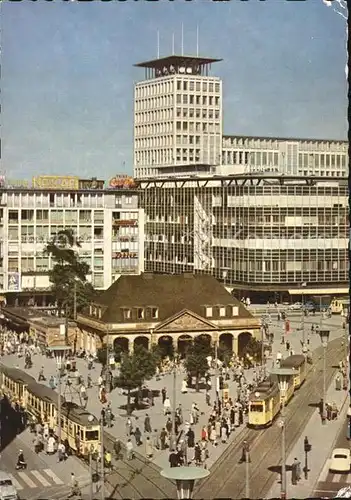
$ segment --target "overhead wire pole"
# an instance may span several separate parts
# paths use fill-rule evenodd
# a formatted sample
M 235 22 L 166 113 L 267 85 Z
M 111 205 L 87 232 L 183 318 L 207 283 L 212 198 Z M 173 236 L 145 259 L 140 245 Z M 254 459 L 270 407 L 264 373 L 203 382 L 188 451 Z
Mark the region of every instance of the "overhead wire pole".
M 100 421 L 101 425 L 100 429 L 101 437 L 101 486 L 101 500 L 105 500 L 105 480 L 104 459 L 104 436 L 103 419 L 102 412 L 101 415 Z
M 174 359 L 173 376 L 173 400 L 172 404 L 173 408 L 172 415 L 172 436 L 171 451 L 175 451 L 176 449 L 177 440 L 176 431 L 176 386 L 177 378 L 176 367 L 176 363 Z
M 250 499 L 250 464 L 249 451 L 247 450 L 245 450 L 245 497 L 246 499 Z
M 219 384 L 219 379 L 218 360 L 218 346 L 217 339 L 216 339 L 214 347 L 215 347 L 215 387 L 216 401 L 218 405 L 219 397 L 219 393 L 220 389 Z
M 57 432 L 58 444 L 62 443 L 61 442 L 61 415 L 62 411 L 61 404 L 61 391 L 62 393 L 61 384 L 61 373 L 62 361 L 60 357 L 58 357 L 56 363 L 57 361 L 58 379 L 58 421 Z
M 281 414 L 281 420 L 282 434 L 281 445 L 282 463 L 282 467 L 281 488 L 281 499 L 284 500 L 286 499 L 287 488 L 286 473 L 286 438 L 285 415 L 285 395 L 284 395 L 282 403 Z

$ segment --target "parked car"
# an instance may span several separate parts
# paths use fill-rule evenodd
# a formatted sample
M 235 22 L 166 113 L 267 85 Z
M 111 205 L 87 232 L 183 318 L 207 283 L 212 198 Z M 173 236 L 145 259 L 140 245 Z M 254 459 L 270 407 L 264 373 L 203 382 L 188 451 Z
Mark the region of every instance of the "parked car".
M 19 497 L 16 489 L 12 482 L 12 480 L 8 473 L 4 471 L 0 471 L 0 500 L 17 500 Z
M 349 473 L 351 468 L 351 454 L 349 449 L 343 448 L 337 448 L 333 450 L 332 455 L 330 460 L 329 469 L 331 472 L 344 473 Z
M 296 302 L 292 304 L 289 307 L 290 310 L 301 310 L 302 308 L 302 303 L 300 302 Z

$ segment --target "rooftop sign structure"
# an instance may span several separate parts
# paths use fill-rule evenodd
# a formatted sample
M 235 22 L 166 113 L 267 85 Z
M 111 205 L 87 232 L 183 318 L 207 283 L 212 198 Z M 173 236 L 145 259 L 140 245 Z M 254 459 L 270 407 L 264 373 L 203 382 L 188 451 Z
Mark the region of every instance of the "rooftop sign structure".
M 125 175 L 116 175 L 116 176 L 109 180 L 109 188 L 112 189 L 134 189 L 136 186 L 135 182 L 133 178 L 133 177 Z
M 177 74 L 204 76 L 204 75 L 208 76 L 209 65 L 213 63 L 222 61 L 222 59 L 206 58 L 195 56 L 184 56 L 172 55 L 170 56 L 156 59 L 140 63 L 133 65 L 136 67 L 141 67 L 146 69 L 145 75 L 147 79 L 169 76 Z
M 79 190 L 79 176 L 59 176 L 41 175 L 43 176 L 33 177 L 32 182 L 32 187 L 35 189 L 40 189 L 63 190 Z

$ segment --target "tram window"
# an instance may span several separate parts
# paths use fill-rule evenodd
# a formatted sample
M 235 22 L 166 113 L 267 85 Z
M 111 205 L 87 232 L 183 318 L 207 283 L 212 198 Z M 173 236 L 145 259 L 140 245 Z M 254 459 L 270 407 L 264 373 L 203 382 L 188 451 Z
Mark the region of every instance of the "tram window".
M 83 440 L 84 440 L 84 433 L 83 429 L 80 429 L 80 439 Z
M 251 404 L 250 407 L 250 411 L 253 412 L 263 412 L 263 405 L 255 404 Z
M 86 441 L 97 441 L 99 438 L 99 431 L 97 430 L 95 431 L 86 431 Z
M 72 435 L 73 435 L 73 427 L 71 423 L 69 423 L 68 428 L 69 430 L 69 434 Z

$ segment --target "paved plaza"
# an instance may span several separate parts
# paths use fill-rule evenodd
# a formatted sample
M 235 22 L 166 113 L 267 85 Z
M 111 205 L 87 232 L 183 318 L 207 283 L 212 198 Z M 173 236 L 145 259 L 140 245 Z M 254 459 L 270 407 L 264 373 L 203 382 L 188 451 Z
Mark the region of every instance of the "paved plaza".
M 196 402 L 200 410 L 199 422 L 193 426 L 196 441 L 201 439 L 201 432 L 202 426 L 207 425 L 211 407 L 206 404 L 204 391 L 197 392 L 193 389 L 189 389 L 187 394 L 181 394 L 181 387 L 185 374 L 178 371 L 176 382 L 176 406 L 182 405 L 184 422 L 189 420 L 192 402 Z M 160 430 L 165 426 L 166 420 L 163 410 L 162 397 L 155 397 L 155 405 L 149 409 L 134 411 L 132 417 L 133 427 L 139 427 L 143 435 L 143 443 L 139 448 L 134 444 L 135 448 L 141 455 L 146 456 L 145 450 L 144 419 L 146 414 L 150 415 L 152 429 Z M 127 398 L 123 395 L 121 390 L 116 388 L 108 396 L 115 418 L 113 427 L 107 430 L 112 435 L 125 443 L 127 439 L 126 432 L 126 412 L 119 407 L 126 404 Z M 88 401 L 87 408 L 90 413 L 99 416 L 102 406 L 98 398 L 98 390 L 97 381 L 100 374 L 100 364 L 96 364 L 94 369 L 89 372 L 87 368 L 87 363 L 81 359 L 77 359 L 77 369 L 86 382 L 88 373 L 90 373 L 93 380 L 94 386 L 88 390 Z M 270 332 L 274 333 L 274 341 L 272 351 L 272 358 L 267 360 L 267 371 L 271 367 L 278 351 L 282 353 L 283 357 L 289 354 L 285 346 L 281 344 L 281 335 L 283 331 L 284 321 L 277 322 L 277 311 L 271 308 L 271 317 Z M 290 348 L 294 350 L 295 354 L 301 353 L 301 341 L 302 337 L 301 324 L 301 315 L 294 312 L 288 315 L 290 322 L 290 333 L 286 336 L 290 343 Z M 39 371 L 43 365 L 47 385 L 51 375 L 55 375 L 56 369 L 55 360 L 36 354 L 33 358 L 33 367 L 26 371 L 38 379 Z M 230 438 L 226 444 L 219 443 L 217 447 L 209 447 L 210 456 L 207 461 L 207 467 L 211 467 L 229 443 L 234 439 L 240 443 L 240 435 L 246 425 L 242 425 L 230 434 Z M 160 391 L 165 387 L 173 407 L 173 373 L 163 375 L 158 381 L 154 378 L 146 383 L 149 388 Z M 330 341 L 344 335 L 341 316 L 333 316 L 323 320 L 323 328 L 330 330 Z M 318 334 L 311 334 L 311 324 L 320 324 L 320 315 L 305 317 L 305 337 L 310 339 L 310 350 L 312 351 L 320 346 L 320 339 Z M 162 468 L 169 465 L 169 450 L 154 450 L 153 462 Z M 8 365 L 17 366 L 22 370 L 24 366 L 24 359 L 12 354 L 2 357 L 2 362 Z M 62 385 L 62 391 L 68 400 L 72 400 L 80 404 L 78 392 L 65 389 L 65 383 L 63 378 Z M 235 401 L 237 390 L 237 384 L 230 379 L 229 384 L 230 397 Z M 246 377 L 249 382 L 253 379 L 253 369 L 244 371 Z M 211 400 L 215 398 L 214 388 L 212 389 Z M 215 384 L 213 379 L 211 387 L 215 388 Z

